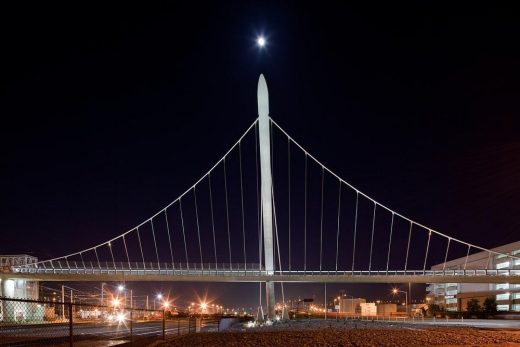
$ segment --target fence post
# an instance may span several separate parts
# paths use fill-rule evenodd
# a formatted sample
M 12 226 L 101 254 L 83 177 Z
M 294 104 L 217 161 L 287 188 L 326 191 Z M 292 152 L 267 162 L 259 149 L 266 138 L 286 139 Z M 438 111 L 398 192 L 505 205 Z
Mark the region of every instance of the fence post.
M 131 307 L 130 312 L 130 339 L 132 343 L 133 340 L 133 310 Z
M 165 340 L 165 311 L 163 308 L 162 313 L 162 324 L 163 340 Z
M 72 303 L 70 303 L 68 304 L 69 322 L 69 345 L 72 347 L 73 345 L 73 322 L 72 307 Z
M 178 334 L 177 334 L 179 337 L 180 333 L 180 319 L 178 316 L 177 320 L 177 324 Z

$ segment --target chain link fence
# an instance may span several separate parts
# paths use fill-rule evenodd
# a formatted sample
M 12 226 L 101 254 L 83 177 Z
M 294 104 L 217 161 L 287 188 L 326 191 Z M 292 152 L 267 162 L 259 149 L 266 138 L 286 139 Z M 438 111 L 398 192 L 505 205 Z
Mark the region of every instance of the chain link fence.
M 6 298 L 0 298 L 0 346 L 52 345 L 71 346 L 76 342 L 84 341 L 109 340 L 123 342 L 132 342 L 162 339 L 172 336 L 201 331 L 218 331 L 219 319 L 203 319 L 191 317 L 179 318 L 166 313 L 162 310 L 153 310 L 133 308 L 122 308 L 94 305 Z

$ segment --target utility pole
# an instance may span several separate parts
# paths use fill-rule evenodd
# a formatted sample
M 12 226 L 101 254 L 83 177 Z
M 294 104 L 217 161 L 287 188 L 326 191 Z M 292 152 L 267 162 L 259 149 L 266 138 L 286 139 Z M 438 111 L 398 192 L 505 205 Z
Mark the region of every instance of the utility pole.
M 408 291 L 410 298 L 409 302 L 411 306 L 412 299 L 411 284 L 411 283 L 412 282 L 408 282 Z M 409 316 L 408 304 L 407 306 L 407 310 L 406 308 L 407 316 Z M 411 309 L 410 312 L 411 314 Z
M 64 285 L 62 285 L 61 288 L 61 293 L 62 309 L 62 319 L 65 320 L 65 304 L 64 306 L 65 298 Z
M 265 271 L 267 275 L 274 275 L 274 262 L 273 231 L 272 222 L 273 218 L 272 209 L 272 184 L 271 161 L 270 127 L 269 112 L 269 105 L 267 84 L 262 73 L 258 82 L 257 96 L 259 120 L 258 124 L 259 134 L 260 165 L 261 173 L 261 197 L 262 211 Z M 274 319 L 275 315 L 275 297 L 274 282 L 270 281 L 266 281 L 266 298 L 268 318 Z
M 326 306 L 328 306 L 327 299 L 327 284 L 325 281 L 324 287 L 325 285 L 324 296 L 324 300 L 325 298 L 324 304 L 325 312 L 324 316 L 325 314 L 325 321 L 327 318 L 327 311 L 328 307 Z

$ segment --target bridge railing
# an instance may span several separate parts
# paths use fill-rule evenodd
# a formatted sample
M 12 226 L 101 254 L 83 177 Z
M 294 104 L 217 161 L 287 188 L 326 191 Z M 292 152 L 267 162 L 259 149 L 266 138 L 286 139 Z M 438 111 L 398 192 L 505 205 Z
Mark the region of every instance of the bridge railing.
M 162 263 L 152 262 L 148 263 L 138 262 L 100 262 L 54 261 L 41 263 L 40 266 L 21 266 L 12 268 L 13 272 L 20 273 L 98 275 L 111 275 L 115 274 L 136 275 L 155 275 L 174 276 L 178 275 L 223 276 L 229 275 L 236 276 L 266 276 L 266 272 L 260 264 L 254 263 L 177 263 Z M 380 271 L 370 270 L 339 271 L 333 270 L 329 271 L 325 270 L 314 271 L 310 270 L 276 270 L 272 274 L 278 276 L 369 276 L 460 276 L 520 276 L 520 269 L 446 269 L 444 270 L 384 270 Z
M 464 270 L 460 270 L 384 270 L 380 271 L 370 270 L 372 271 L 366 270 L 353 271 L 349 270 L 345 271 L 327 271 L 323 270 L 319 271 L 302 270 L 280 271 L 275 271 L 275 275 L 296 275 L 315 276 L 322 275 L 330 276 L 334 275 L 343 276 L 520 276 L 520 270 L 508 269 L 503 269 L 499 270 L 493 269 L 468 269 Z
M 260 264 L 254 263 L 185 263 L 129 262 L 117 262 L 69 261 L 65 262 L 61 261 L 54 261 L 42 262 L 37 266 L 31 265 L 12 267 L 12 271 L 18 273 L 44 273 L 67 274 L 84 274 L 88 275 L 107 274 L 125 274 L 148 275 L 188 275 L 192 274 L 215 275 L 226 274 L 230 273 L 235 274 L 256 274 L 260 275 L 265 273 Z

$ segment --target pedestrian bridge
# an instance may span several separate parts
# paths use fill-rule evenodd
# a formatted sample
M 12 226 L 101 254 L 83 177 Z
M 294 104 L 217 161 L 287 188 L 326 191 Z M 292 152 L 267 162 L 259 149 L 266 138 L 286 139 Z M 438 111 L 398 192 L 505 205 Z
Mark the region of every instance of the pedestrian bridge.
M 33 264 L 12 267 L 10 273 L 0 275 L 4 278 L 27 278 L 46 281 L 161 281 L 228 282 L 266 282 L 270 316 L 274 316 L 274 282 L 395 283 L 520 283 L 520 250 L 503 252 L 473 244 L 407 217 L 365 193 L 326 166 L 295 140 L 269 116 L 268 90 L 264 77 L 260 76 L 258 84 L 258 117 L 222 157 L 189 188 L 150 217 L 124 232 L 101 243 L 91 242 L 88 235 L 84 236 L 85 245 L 73 245 L 81 250 L 51 259 L 45 259 Z M 446 266 L 448 260 L 457 258 L 457 264 Z M 179 169 L 186 163 L 175 163 Z M 214 148 L 208 144 L 208 152 Z M 337 160 L 346 160 L 340 155 Z
M 146 264 L 129 264 L 123 263 L 115 264 L 103 263 L 101 267 L 94 267 L 93 262 L 90 267 L 82 267 L 77 264 L 52 268 L 38 267 L 24 267 L 15 269 L 9 278 L 22 278 L 46 281 L 161 281 L 218 282 L 307 282 L 330 283 L 441 283 L 451 282 L 466 283 L 520 283 L 520 270 L 505 269 L 497 270 L 492 269 L 474 270 L 470 269 L 462 270 L 431 270 L 369 271 L 365 270 L 351 271 L 330 271 L 276 270 L 269 273 L 258 264 L 214 264 L 210 263 Z

